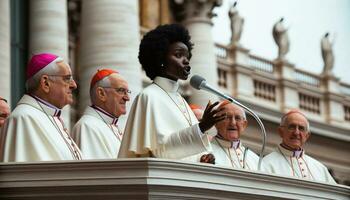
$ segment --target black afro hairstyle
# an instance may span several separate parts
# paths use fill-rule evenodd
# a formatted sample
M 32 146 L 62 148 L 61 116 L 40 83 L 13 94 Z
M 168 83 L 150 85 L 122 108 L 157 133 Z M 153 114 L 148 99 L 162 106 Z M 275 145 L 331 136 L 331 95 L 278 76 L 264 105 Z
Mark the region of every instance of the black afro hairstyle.
M 166 25 L 161 25 L 145 34 L 140 44 L 139 49 L 139 56 L 138 54 L 139 61 L 145 71 L 147 76 L 152 80 L 158 75 L 160 74 L 161 64 L 165 62 L 165 59 L 170 45 L 176 42 L 180 42 L 184 43 L 187 47 L 191 58 L 191 51 L 193 45 L 190 40 L 191 38 L 187 29 L 182 26 L 178 24 L 168 24 Z

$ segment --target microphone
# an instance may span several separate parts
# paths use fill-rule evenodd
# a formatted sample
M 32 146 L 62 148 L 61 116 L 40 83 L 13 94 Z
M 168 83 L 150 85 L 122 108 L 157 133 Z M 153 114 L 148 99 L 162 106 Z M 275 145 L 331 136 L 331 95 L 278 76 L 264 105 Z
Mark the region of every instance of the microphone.
M 220 97 L 230 101 L 230 102 L 234 102 L 234 101 L 230 96 L 226 95 L 223 93 L 214 88 L 208 84 L 207 84 L 206 80 L 202 77 L 198 75 L 194 75 L 190 80 L 190 85 L 194 88 L 198 90 L 200 90 L 202 89 L 214 94 Z
M 209 92 L 214 94 L 231 102 L 239 106 L 249 113 L 252 117 L 256 120 L 260 127 L 262 132 L 262 147 L 260 153 L 258 165 L 258 170 L 262 169 L 261 168 L 263 155 L 266 143 L 266 131 L 264 126 L 258 115 L 249 108 L 239 102 L 235 100 L 231 97 L 227 95 L 224 94 L 218 90 L 209 85 L 204 78 L 198 75 L 193 75 L 190 80 L 190 85 L 194 88 L 198 90 L 202 89 Z

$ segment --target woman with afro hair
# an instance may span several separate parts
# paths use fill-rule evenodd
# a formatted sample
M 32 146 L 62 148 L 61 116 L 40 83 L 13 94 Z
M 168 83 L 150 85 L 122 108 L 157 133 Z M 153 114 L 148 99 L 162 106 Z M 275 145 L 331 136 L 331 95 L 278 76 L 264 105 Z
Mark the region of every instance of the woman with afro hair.
M 204 112 L 201 122 L 198 122 L 195 116 L 186 102 L 177 91 L 179 87 L 178 80 L 187 80 L 190 74 L 191 68 L 189 64 L 193 45 L 190 40 L 189 32 L 183 27 L 177 24 L 171 24 L 169 25 L 162 25 L 151 31 L 146 34 L 141 41 L 139 49 L 139 60 L 147 75 L 153 82 L 142 91 L 135 99 L 131 108 L 125 129 L 123 139 L 119 153 L 119 158 L 137 157 L 152 157 L 176 159 L 180 159 L 200 153 L 208 150 L 210 144 L 206 133 L 215 123 L 224 119 L 226 115 L 214 108 L 218 103 L 211 104 L 209 102 Z

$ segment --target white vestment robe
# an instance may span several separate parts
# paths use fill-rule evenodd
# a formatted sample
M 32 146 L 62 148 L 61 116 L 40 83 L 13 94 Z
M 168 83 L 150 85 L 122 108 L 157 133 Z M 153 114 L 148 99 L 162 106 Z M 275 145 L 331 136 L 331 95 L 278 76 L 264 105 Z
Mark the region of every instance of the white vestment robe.
M 157 157 L 164 158 L 179 159 L 206 151 L 210 146 L 207 134 L 203 134 L 199 128 L 197 119 L 186 102 L 177 91 L 179 86 L 177 82 L 161 77 L 156 77 L 153 83 L 144 89 L 135 99 L 131 108 L 127 122 L 119 154 L 119 158 L 132 157 Z
M 212 153 L 215 157 L 215 165 L 228 167 L 232 167 L 236 169 L 258 170 L 258 166 L 259 158 L 254 152 L 247 148 L 242 145 L 240 141 L 236 148 L 232 144 L 232 142 L 221 139 L 220 139 L 216 137 L 212 140 L 211 146 L 212 144 Z
M 252 151 L 248 148 L 244 147 L 239 140 L 236 145 L 234 142 L 224 140 L 223 138 L 214 137 L 211 142 L 211 149 L 207 152 L 203 153 L 183 159 L 185 161 L 200 162 L 200 158 L 204 155 L 209 153 L 214 155 L 215 159 L 215 165 L 220 166 L 229 167 L 237 169 L 243 169 L 257 171 L 258 169 L 259 156 Z M 263 171 L 265 170 L 260 170 Z
M 271 153 L 264 157 L 263 162 L 267 171 L 270 173 L 286 176 L 291 176 L 299 178 L 330 183 L 333 184 L 337 184 L 333 178 L 330 174 L 327 168 L 323 164 L 311 157 L 307 155 L 302 151 L 299 156 L 294 152 L 287 149 L 281 146 L 278 146 L 275 151 Z
M 81 160 L 81 152 L 68 133 L 66 128 L 64 126 L 63 121 L 60 117 L 61 110 L 57 108 L 45 101 L 37 97 L 28 95 L 24 95 L 18 103 L 16 107 L 9 117 L 4 126 L 1 133 L 0 144 L 0 160 L 3 162 L 19 162 L 42 161 L 67 160 Z
M 83 115 L 73 128 L 72 135 L 73 138 L 76 142 L 82 152 L 85 159 L 111 159 L 117 158 L 119 150 L 122 137 L 122 132 L 118 129 L 117 124 L 118 118 L 117 118 L 103 110 L 103 109 L 96 106 L 88 106 L 85 111 Z

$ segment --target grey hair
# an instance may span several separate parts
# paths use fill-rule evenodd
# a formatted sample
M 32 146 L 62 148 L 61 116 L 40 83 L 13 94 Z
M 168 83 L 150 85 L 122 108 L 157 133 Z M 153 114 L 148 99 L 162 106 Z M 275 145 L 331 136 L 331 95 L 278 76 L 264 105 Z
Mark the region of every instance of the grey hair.
M 109 78 L 109 76 L 108 76 L 106 77 L 105 77 L 99 81 L 95 83 L 95 85 L 91 88 L 90 89 L 90 95 L 91 103 L 94 104 L 96 103 L 97 98 L 96 93 L 96 89 L 99 87 L 111 87 L 111 82 Z
M 57 57 L 57 58 L 42 69 L 40 70 L 33 76 L 28 79 L 25 84 L 26 90 L 29 93 L 31 93 L 37 90 L 39 86 L 41 78 L 44 75 L 54 75 L 58 73 L 59 71 L 59 69 L 57 63 L 63 61 L 63 58 L 59 57 Z
M 288 117 L 290 114 L 284 114 L 286 115 L 282 116 L 280 123 L 280 126 L 284 126 L 286 123 L 286 121 Z M 298 112 L 294 112 L 300 114 L 305 117 L 306 121 L 306 127 L 308 132 L 310 133 L 310 127 L 309 122 L 306 117 L 302 114 Z
M 231 101 L 230 103 L 227 104 L 233 104 L 231 105 L 235 106 L 241 110 L 242 116 L 244 120 L 248 119 L 246 117 L 246 113 L 244 109 L 242 107 L 232 103 Z M 221 107 L 221 105 L 218 106 Z M 225 104 L 224 106 L 226 106 Z
M 242 113 L 243 118 L 246 120 L 247 118 L 246 117 L 246 113 L 244 109 L 242 107 L 238 106 L 240 109 Z

